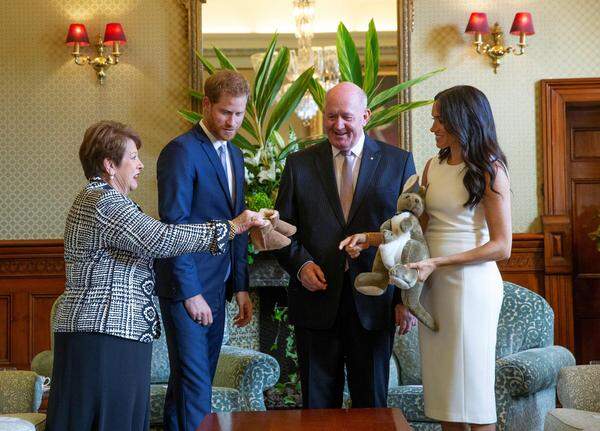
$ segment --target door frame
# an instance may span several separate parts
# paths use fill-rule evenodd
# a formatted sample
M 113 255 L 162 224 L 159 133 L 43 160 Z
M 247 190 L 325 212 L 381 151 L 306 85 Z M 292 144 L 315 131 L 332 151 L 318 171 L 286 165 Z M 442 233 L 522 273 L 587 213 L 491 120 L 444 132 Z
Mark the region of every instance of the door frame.
M 567 104 L 577 102 L 600 102 L 600 78 L 575 78 L 573 79 L 554 79 L 541 81 L 541 116 L 544 183 L 544 210 L 541 218 L 544 238 L 545 296 L 555 312 L 555 343 L 566 347 L 573 352 L 575 351 L 573 306 L 573 284 L 572 223 L 568 200 L 567 167 L 568 160 L 567 147 L 568 143 L 567 128 Z

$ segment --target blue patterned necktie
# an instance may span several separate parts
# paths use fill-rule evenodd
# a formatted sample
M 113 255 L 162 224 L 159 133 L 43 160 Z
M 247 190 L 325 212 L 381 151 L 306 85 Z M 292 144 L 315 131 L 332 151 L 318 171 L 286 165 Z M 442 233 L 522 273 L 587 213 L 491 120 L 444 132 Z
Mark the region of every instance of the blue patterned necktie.
M 221 145 L 218 150 L 219 156 L 225 175 L 227 182 L 228 187 L 230 194 L 231 197 L 232 193 L 231 189 L 229 189 L 229 174 L 227 166 L 227 161 L 226 144 L 221 144 Z

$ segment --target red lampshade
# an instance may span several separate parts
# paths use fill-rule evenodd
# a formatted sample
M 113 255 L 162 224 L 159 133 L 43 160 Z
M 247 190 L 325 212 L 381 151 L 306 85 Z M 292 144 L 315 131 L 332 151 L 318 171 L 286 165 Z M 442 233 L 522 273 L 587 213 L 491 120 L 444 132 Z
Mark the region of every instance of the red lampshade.
M 122 27 L 120 23 L 110 23 L 106 25 L 104 40 L 104 45 L 113 45 L 115 41 L 121 44 L 126 44 L 126 38 Z
M 519 12 L 515 14 L 513 23 L 511 28 L 510 33 L 514 35 L 520 35 L 522 32 L 526 35 L 531 35 L 535 34 L 532 20 L 531 13 L 527 12 Z
M 490 32 L 486 13 L 474 12 L 470 15 L 468 24 L 465 30 L 465 33 L 474 33 L 489 34 Z
M 86 29 L 84 25 L 77 23 L 72 23 L 69 28 L 66 40 L 66 45 L 72 46 L 78 43 L 82 46 L 89 46 L 89 41 Z

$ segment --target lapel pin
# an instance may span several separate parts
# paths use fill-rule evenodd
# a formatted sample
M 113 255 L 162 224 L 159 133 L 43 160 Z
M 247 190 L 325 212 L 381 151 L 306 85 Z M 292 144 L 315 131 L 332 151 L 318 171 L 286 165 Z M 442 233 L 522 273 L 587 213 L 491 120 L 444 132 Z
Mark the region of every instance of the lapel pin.
M 371 156 L 370 159 L 371 160 L 375 159 Z

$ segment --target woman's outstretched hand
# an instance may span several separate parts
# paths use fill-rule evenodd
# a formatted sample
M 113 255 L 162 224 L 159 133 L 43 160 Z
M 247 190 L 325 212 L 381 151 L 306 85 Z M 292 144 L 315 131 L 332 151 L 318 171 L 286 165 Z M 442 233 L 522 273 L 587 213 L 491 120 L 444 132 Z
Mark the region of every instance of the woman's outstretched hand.
M 240 234 L 245 232 L 253 227 L 261 227 L 266 225 L 269 221 L 264 219 L 259 213 L 254 211 L 249 210 L 245 210 L 231 221 L 236 227 L 236 234 Z
M 349 256 L 353 259 L 357 258 L 360 255 L 361 251 L 369 247 L 368 238 L 365 233 L 357 233 L 359 234 L 354 234 L 346 238 L 340 242 L 339 247 L 340 250 L 344 249 Z

